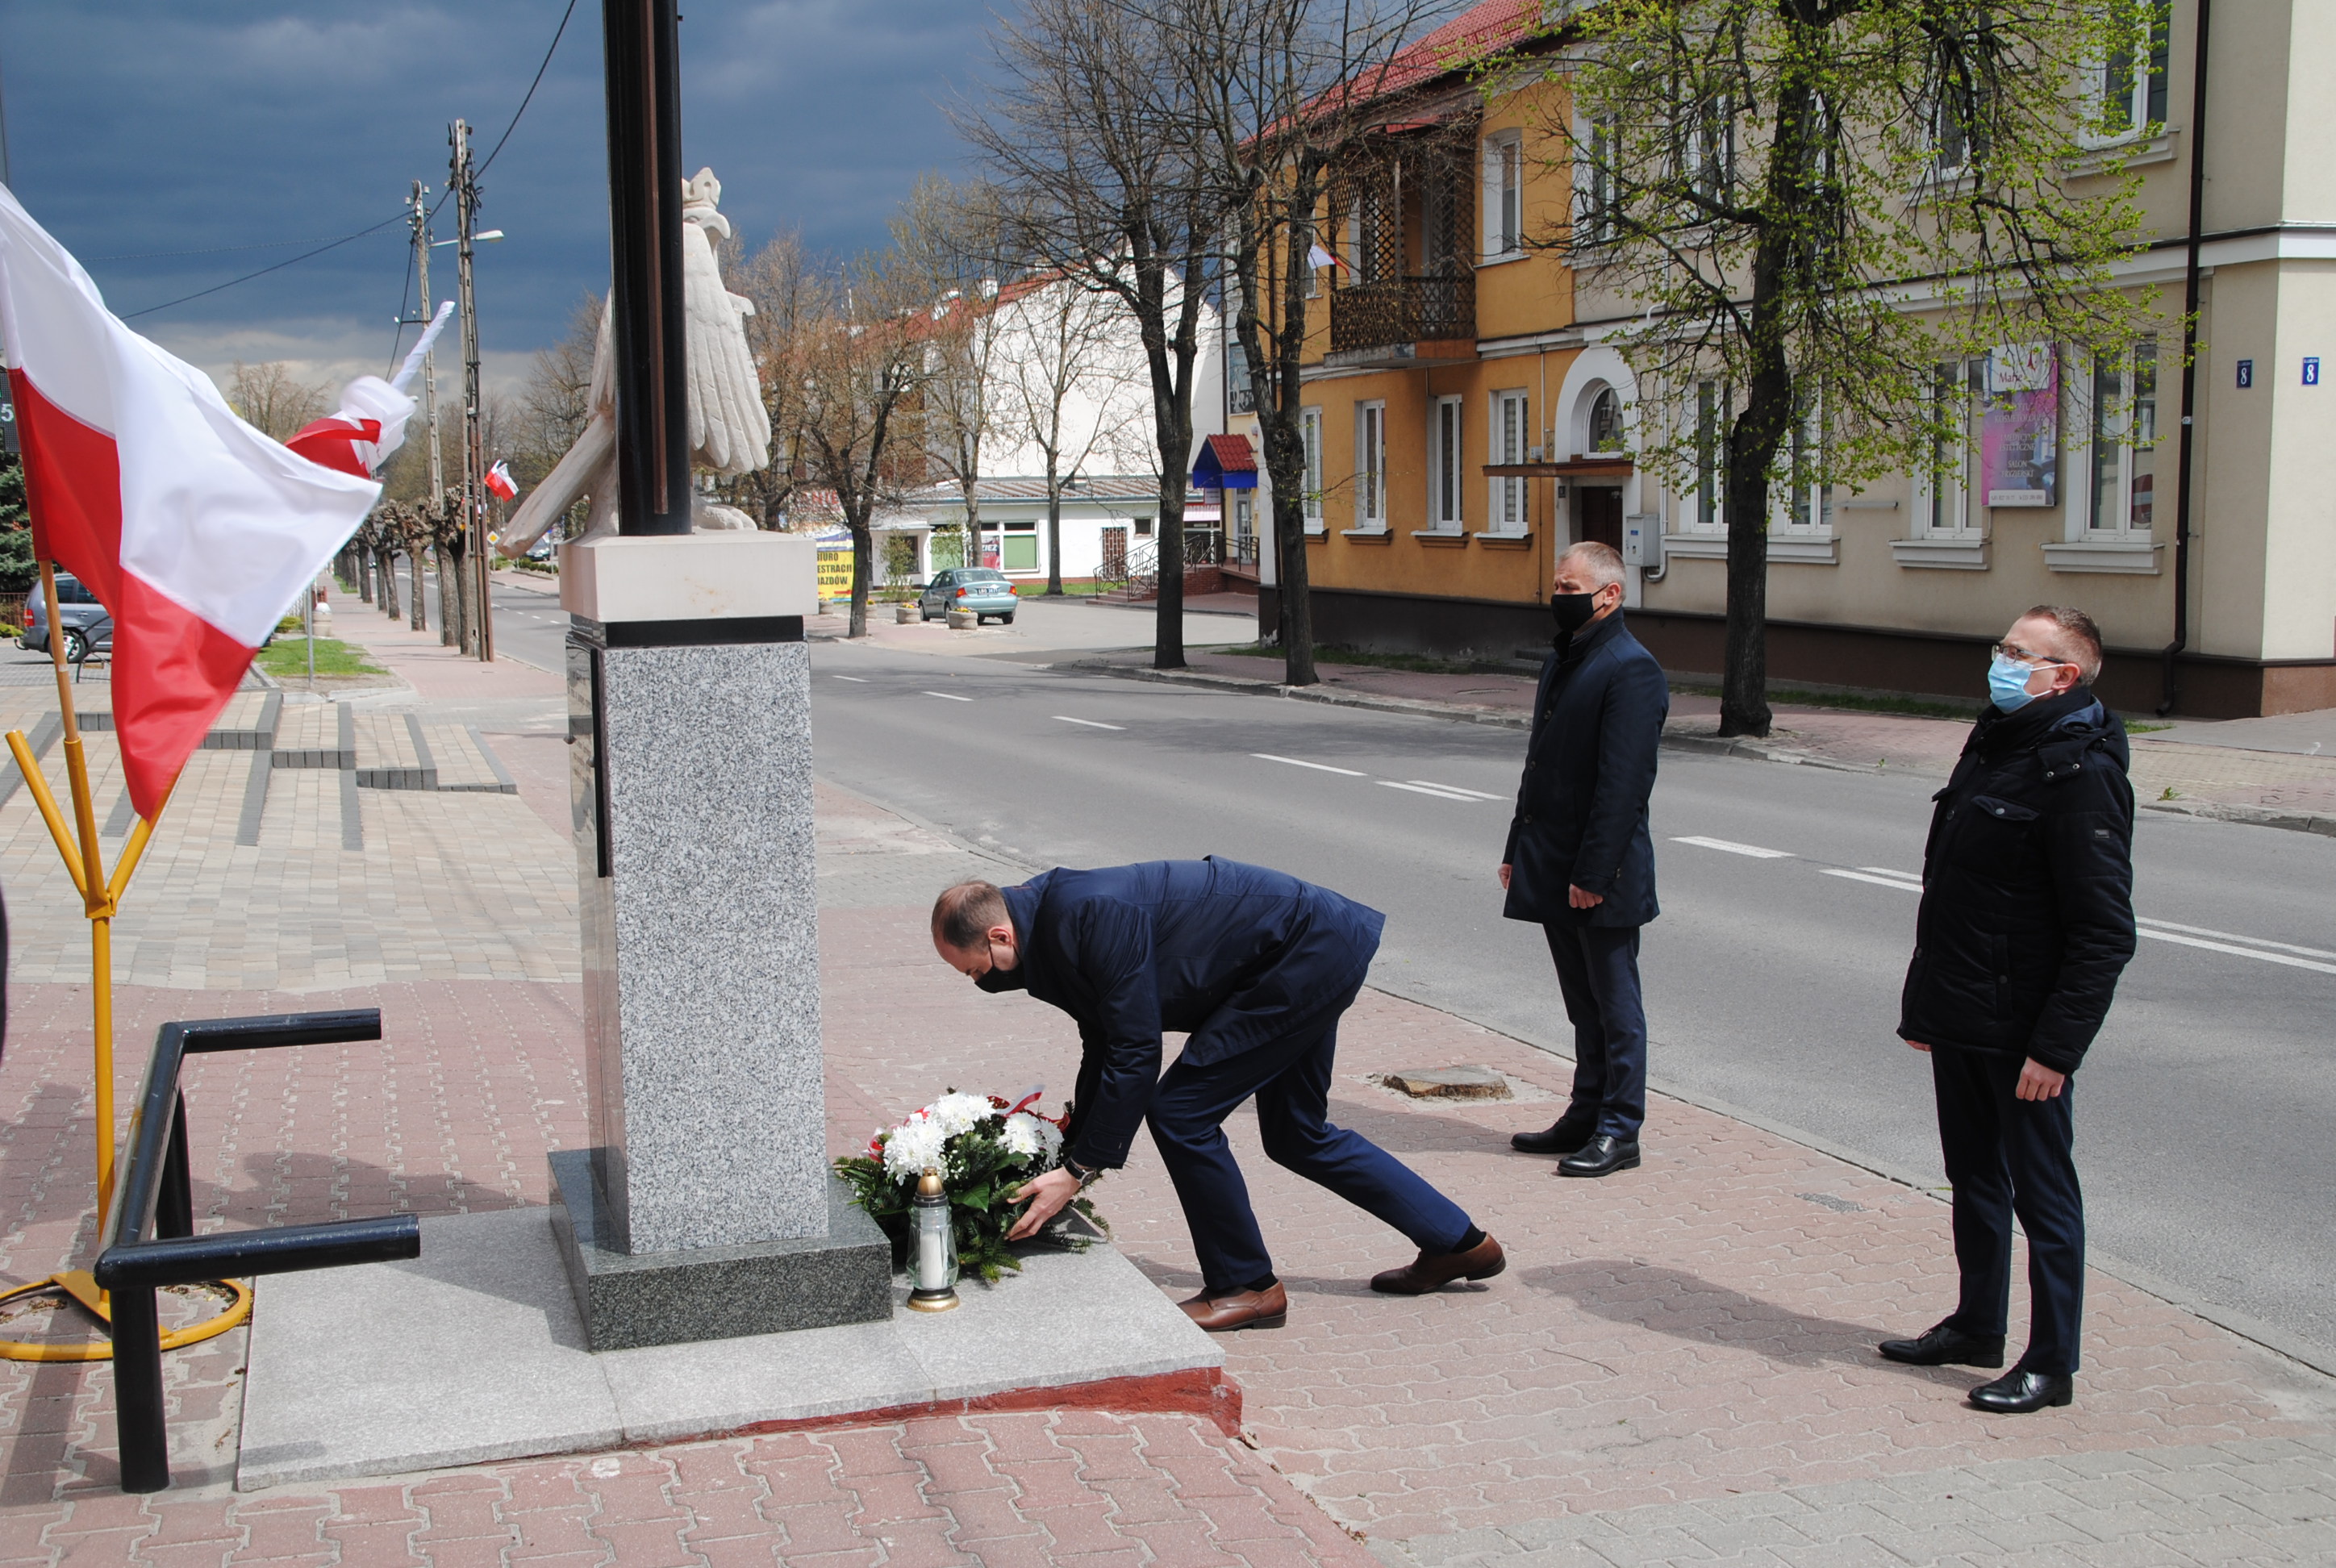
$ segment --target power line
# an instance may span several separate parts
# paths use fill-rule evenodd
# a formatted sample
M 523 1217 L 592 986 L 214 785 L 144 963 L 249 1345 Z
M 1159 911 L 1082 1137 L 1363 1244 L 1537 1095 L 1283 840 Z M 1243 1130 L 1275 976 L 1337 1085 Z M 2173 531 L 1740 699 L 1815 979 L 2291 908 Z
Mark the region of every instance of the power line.
M 298 245 L 316 245 L 326 242 L 324 237 L 226 247 L 160 252 L 136 253 L 78 258 L 85 263 L 94 263 L 193 257 L 243 252 L 269 248 L 282 248 Z
M 569 0 L 550 45 L 520 106 L 494 147 L 479 165 L 477 172 L 482 174 L 492 163 L 524 114 L 551 61 L 575 8 L 576 0 Z
M 134 312 L 126 313 L 120 319 L 133 319 L 217 293 L 293 265 L 369 235 L 405 219 L 407 214 L 402 210 L 394 217 L 286 260 L 201 290 Z

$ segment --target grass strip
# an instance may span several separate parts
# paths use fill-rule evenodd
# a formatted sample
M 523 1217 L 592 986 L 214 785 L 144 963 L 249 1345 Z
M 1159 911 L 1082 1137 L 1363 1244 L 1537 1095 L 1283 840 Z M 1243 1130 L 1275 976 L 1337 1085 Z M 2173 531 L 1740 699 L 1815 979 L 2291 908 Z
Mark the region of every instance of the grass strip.
M 314 640 L 316 676 L 341 677 L 388 674 L 384 668 L 368 660 L 357 646 L 330 638 Z M 258 653 L 256 663 L 265 673 L 278 678 L 305 678 L 308 672 L 308 641 L 297 636 L 281 636 Z

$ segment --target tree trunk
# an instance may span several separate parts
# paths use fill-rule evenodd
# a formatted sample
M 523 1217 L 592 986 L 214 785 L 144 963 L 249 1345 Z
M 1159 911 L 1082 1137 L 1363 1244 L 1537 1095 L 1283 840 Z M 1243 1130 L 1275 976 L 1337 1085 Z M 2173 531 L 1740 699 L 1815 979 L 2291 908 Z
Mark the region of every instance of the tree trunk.
M 385 550 L 381 555 L 380 604 L 384 615 L 393 621 L 402 618 L 399 601 L 395 555 Z
M 453 633 L 452 645 L 463 654 L 472 653 L 472 598 L 467 551 L 458 539 L 456 542 L 441 550 L 442 585 L 452 582 L 452 603 L 449 622 Z
M 855 520 L 846 517 L 853 545 L 853 560 L 847 635 L 852 639 L 867 636 L 867 609 L 871 572 L 871 533 L 866 519 Z
M 359 545 L 357 551 L 357 564 L 359 569 L 355 574 L 361 603 L 367 604 L 375 602 L 374 580 L 377 566 L 378 552 L 367 545 Z
M 1057 455 L 1050 450 L 1047 454 L 1047 526 L 1048 580 L 1046 591 L 1047 597 L 1060 598 L 1064 593 L 1060 557 L 1060 521 L 1061 502 Z
M 1180 465 L 1177 472 L 1162 480 L 1157 545 L 1158 575 L 1155 610 L 1154 668 L 1168 670 L 1186 668 L 1183 640 L 1184 569 L 1183 530 L 1184 475 Z
M 441 643 L 444 646 L 457 646 L 459 636 L 459 619 L 453 597 L 456 574 L 451 564 L 449 547 L 445 543 L 434 541 L 433 547 L 436 565 Z
M 427 613 L 424 594 L 424 578 L 422 545 L 409 539 L 406 555 L 409 571 L 408 592 L 411 630 L 427 631 Z

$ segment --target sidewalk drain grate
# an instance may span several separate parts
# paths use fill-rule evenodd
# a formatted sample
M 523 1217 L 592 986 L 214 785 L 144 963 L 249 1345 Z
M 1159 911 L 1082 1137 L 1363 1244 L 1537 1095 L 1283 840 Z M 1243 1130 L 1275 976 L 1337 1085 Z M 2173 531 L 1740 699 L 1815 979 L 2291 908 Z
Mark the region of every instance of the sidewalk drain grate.
M 1859 1213 L 1867 1212 L 1864 1205 L 1829 1194 L 1805 1193 L 1797 1195 L 1804 1201 L 1840 1213 Z

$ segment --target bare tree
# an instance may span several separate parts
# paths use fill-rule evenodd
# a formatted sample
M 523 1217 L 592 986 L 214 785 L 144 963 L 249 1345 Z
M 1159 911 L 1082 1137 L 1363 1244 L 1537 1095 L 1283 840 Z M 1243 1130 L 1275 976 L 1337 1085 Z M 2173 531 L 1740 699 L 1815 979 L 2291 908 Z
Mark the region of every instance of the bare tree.
M 1183 508 L 1193 436 L 1193 403 L 1202 322 L 1221 242 L 1224 193 L 1208 161 L 1205 128 L 1189 93 L 1188 52 L 1202 45 L 1172 0 L 1027 0 L 1018 22 L 999 24 L 993 87 L 981 112 L 962 116 L 960 129 L 983 153 L 1009 220 L 1007 239 L 1036 264 L 1118 300 L 1133 317 L 1145 355 L 1159 476 L 1159 592 L 1153 661 L 1157 668 L 1183 668 Z
M 333 411 L 333 389 L 297 379 L 284 361 L 249 365 L 237 361 L 225 395 L 230 405 L 248 423 L 278 442 L 287 439 L 304 426 Z
M 932 302 L 929 374 L 920 396 L 924 443 L 937 472 L 958 486 L 970 544 L 966 564 L 977 564 L 981 534 L 979 487 L 988 445 L 998 422 L 994 379 L 999 362 L 995 302 L 1003 227 L 993 191 L 981 184 L 959 185 L 930 174 L 920 180 L 891 225 L 895 249 L 908 278 L 920 281 Z
M 1144 376 L 1141 362 L 1126 351 L 1132 321 L 1115 297 L 1092 291 L 1051 272 L 1009 283 L 999 292 L 993 313 L 996 319 L 998 433 L 1002 439 L 1036 451 L 1046 477 L 1050 596 L 1061 596 L 1061 505 L 1066 483 L 1076 477 L 1092 456 L 1108 453 L 1115 466 L 1124 450 L 1123 429 L 1135 415 Z
M 802 438 L 808 383 L 801 358 L 809 323 L 819 316 L 827 296 L 811 267 L 799 236 L 790 232 L 774 237 L 745 266 L 728 277 L 728 286 L 756 307 L 745 324 L 773 432 L 773 459 L 764 468 L 724 482 L 725 501 L 747 511 L 765 529 L 775 528 L 806 479 Z
M 933 362 L 933 313 L 922 274 L 892 252 L 859 259 L 836 278 L 818 281 L 826 308 L 803 315 L 791 352 L 792 369 L 802 377 L 803 402 L 796 439 L 800 463 L 810 481 L 832 489 L 854 546 L 848 637 L 865 636 L 872 561 L 871 520 L 878 504 L 897 500 L 926 477 L 928 467 L 920 443 L 921 398 Z
M 510 468 L 522 491 L 530 490 L 544 478 L 574 444 L 590 419 L 590 380 L 603 306 L 599 296 L 588 294 L 572 313 L 567 332 L 556 345 L 538 352 L 512 407 L 506 410 L 489 408 L 497 438 L 508 432 Z M 562 535 L 581 523 L 588 502 L 580 502 L 570 509 Z M 496 451 L 495 440 L 490 439 L 489 452 Z
M 1447 77 L 1468 55 L 1465 37 L 1441 50 L 1417 37 L 1426 23 L 1452 8 L 1445 0 L 1153 0 L 1174 6 L 1193 45 L 1183 54 L 1187 93 L 1205 121 L 1211 170 L 1228 216 L 1226 264 L 1231 323 L 1244 361 L 1272 495 L 1280 638 L 1289 686 L 1315 683 L 1305 524 L 1308 498 L 1301 372 L 1319 278 L 1318 246 L 1339 198 L 1351 204 L 1394 165 L 1384 128 L 1406 100 L 1426 117 L 1471 124 L 1469 93 L 1455 94 Z M 1457 275 L 1473 258 L 1456 252 L 1438 258 Z M 1460 178 L 1458 170 L 1439 170 L 1446 183 Z M 1432 138 L 1437 152 L 1455 137 Z

